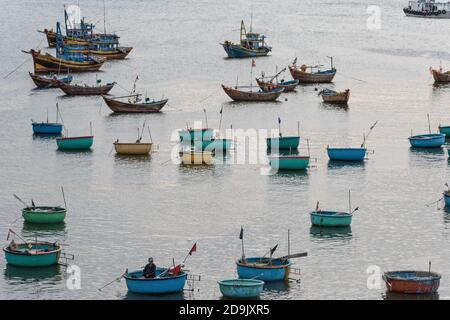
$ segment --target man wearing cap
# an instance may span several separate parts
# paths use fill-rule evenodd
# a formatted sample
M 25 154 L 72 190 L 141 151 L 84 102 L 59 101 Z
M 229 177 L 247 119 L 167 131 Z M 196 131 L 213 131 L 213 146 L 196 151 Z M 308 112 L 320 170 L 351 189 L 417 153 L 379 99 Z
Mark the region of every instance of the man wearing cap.
M 156 270 L 156 266 L 153 262 L 153 258 L 149 258 L 148 260 L 148 264 L 144 267 L 143 274 L 144 277 L 147 278 L 154 278 L 155 276 Z

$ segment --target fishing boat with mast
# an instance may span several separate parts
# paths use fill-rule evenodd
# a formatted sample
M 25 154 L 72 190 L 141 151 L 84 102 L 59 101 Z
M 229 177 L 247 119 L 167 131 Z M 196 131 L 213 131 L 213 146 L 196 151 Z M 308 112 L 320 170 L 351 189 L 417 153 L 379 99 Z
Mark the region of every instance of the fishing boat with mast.
M 48 109 L 47 112 L 47 118 L 46 122 L 36 122 L 32 120 L 31 119 L 32 125 L 33 133 L 37 135 L 60 135 L 62 131 L 63 127 L 63 124 L 58 122 L 60 114 L 59 109 L 58 103 L 56 103 L 56 121 L 53 123 L 49 122 L 48 113 Z
M 339 92 L 327 88 L 322 90 L 317 94 L 322 97 L 324 103 L 337 104 L 345 105 L 348 103 L 350 95 L 350 91 L 351 90 L 347 89 L 345 91 Z
M 358 162 L 363 162 L 367 152 L 367 148 L 365 146 L 367 138 L 369 137 L 376 125 L 377 125 L 378 121 L 376 121 L 369 129 L 368 135 L 363 134 L 363 141 L 360 147 L 347 147 L 349 148 L 337 147 L 339 148 L 327 146 L 327 152 L 328 156 L 331 161 L 341 161 Z
M 439 69 L 434 69 L 431 67 L 430 66 L 430 71 L 434 79 L 435 84 L 437 84 L 450 83 L 450 71 L 448 71 L 444 72 L 441 66 Z
M 431 261 L 429 261 L 428 271 L 405 270 L 385 272 L 382 277 L 386 285 L 387 292 L 393 292 L 405 294 L 430 294 L 435 293 L 439 290 L 441 275 L 438 273 L 431 271 Z
M 317 202 L 315 210 L 310 213 L 310 218 L 312 226 L 327 227 L 346 227 L 350 226 L 354 212 L 359 211 L 359 206 L 352 210 L 351 201 L 351 193 L 349 189 L 349 196 L 348 200 L 349 204 L 349 212 L 335 211 L 326 211 L 319 209 L 319 201 Z
M 109 93 L 109 92 L 114 86 L 117 82 L 108 83 L 104 85 L 101 85 L 101 79 L 96 79 L 96 85 L 91 86 L 84 84 L 85 85 L 75 84 L 67 84 L 63 82 L 57 82 L 57 87 L 63 91 L 67 95 L 105 95 Z
M 300 142 L 300 124 L 301 123 L 297 122 L 297 135 L 295 136 L 283 136 L 281 132 L 281 119 L 282 118 L 278 117 L 278 137 L 270 137 L 266 139 L 267 150 L 270 152 L 270 151 L 275 150 L 297 150 Z
M 300 84 L 317 83 L 330 83 L 334 78 L 336 74 L 336 70 L 333 64 L 333 57 L 328 57 L 330 60 L 330 65 L 331 63 L 330 69 L 324 70 L 321 69 L 322 65 L 310 65 L 310 66 L 303 64 L 298 68 L 296 64 L 297 62 L 297 58 L 294 59 L 292 65 L 288 66 L 290 72 L 293 78 L 299 81 Z
M 441 19 L 450 19 L 450 2 L 444 3 L 446 2 L 441 2 L 433 0 L 418 0 L 416 1 L 409 1 L 407 7 L 403 8 L 404 14 L 408 17 L 430 18 Z
M 74 78 L 70 75 L 64 76 L 58 76 L 54 74 L 46 75 L 37 75 L 30 72 L 28 73 L 38 89 L 58 88 L 57 87 L 58 82 L 61 82 L 66 84 L 70 84 L 73 79 Z
M 145 126 L 145 120 L 141 132 L 138 127 L 138 139 L 134 142 L 119 142 L 119 139 L 116 140 L 113 145 L 117 154 L 122 155 L 148 155 L 151 151 L 153 143 L 151 134 L 149 126 L 147 127 L 150 139 L 150 142 L 146 143 L 147 142 L 142 142 L 143 134 Z
M 94 137 L 92 134 L 92 123 L 90 123 L 90 136 L 68 136 L 67 131 L 65 136 L 57 138 L 56 139 L 57 146 L 58 150 L 63 151 L 82 151 L 89 150 L 92 146 Z
M 133 87 L 129 95 L 117 97 L 109 97 L 102 95 L 103 99 L 107 105 L 113 112 L 118 113 L 159 113 L 169 100 L 163 98 L 160 100 L 151 99 L 146 96 L 142 102 L 142 94 L 136 92 L 136 83 L 139 78 L 140 77 L 136 77 Z M 122 101 L 119 99 L 127 99 L 127 101 Z
M 263 71 L 260 78 L 256 78 L 256 81 L 258 85 L 263 91 L 268 92 L 272 91 L 275 88 L 283 88 L 285 93 L 286 92 L 290 92 L 295 91 L 296 88 L 299 83 L 299 80 L 290 80 L 286 81 L 282 78 L 281 81 L 277 81 L 280 74 L 286 71 L 286 68 L 283 68 L 279 73 L 276 69 L 276 75 L 266 77 Z
M 427 114 L 428 124 L 429 133 L 427 134 L 413 135 L 411 131 L 411 135 L 408 139 L 411 145 L 411 147 L 416 148 L 440 148 L 445 142 L 445 134 L 439 133 L 431 133 L 431 128 L 429 114 Z
M 250 25 L 250 31 L 251 32 L 247 33 L 244 22 L 242 19 L 240 30 L 240 44 L 235 44 L 228 40 L 221 44 L 223 47 L 229 58 L 247 58 L 252 57 L 265 56 L 272 51 L 272 47 L 268 46 L 265 41 L 266 37 L 261 34 L 252 32 L 252 22 Z
M 57 242 L 49 242 L 34 240 L 36 241 L 27 241 L 11 229 L 9 229 L 7 239 L 8 241 L 12 233 L 13 238 L 8 246 L 3 248 L 7 264 L 22 267 L 45 267 L 58 264 L 62 251 L 62 246 Z M 14 240 L 16 235 L 22 242 L 16 243 Z

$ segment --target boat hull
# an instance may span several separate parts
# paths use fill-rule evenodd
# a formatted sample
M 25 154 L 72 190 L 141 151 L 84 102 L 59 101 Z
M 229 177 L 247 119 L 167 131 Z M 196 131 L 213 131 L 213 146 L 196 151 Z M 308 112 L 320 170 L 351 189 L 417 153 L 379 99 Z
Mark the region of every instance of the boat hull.
M 126 274 L 124 277 L 126 280 L 126 284 L 129 291 L 134 293 L 143 294 L 166 294 L 179 292 L 183 291 L 185 284 L 187 276 L 186 272 L 181 272 L 181 274 L 177 276 L 169 277 L 165 278 L 154 278 L 150 279 L 142 278 L 142 271 L 137 271 Z M 163 271 L 158 267 L 157 274 Z M 138 277 L 133 279 L 133 276 Z
M 329 70 L 326 72 L 314 73 L 310 73 L 302 71 L 295 67 L 289 65 L 289 69 L 291 74 L 293 78 L 304 84 L 307 83 L 331 83 L 334 78 L 336 73 L 336 69 Z
M 299 80 L 294 80 L 277 83 L 266 82 L 259 79 L 256 79 L 256 80 L 258 84 L 262 91 L 269 92 L 273 90 L 273 88 L 283 88 L 285 93 L 286 92 L 294 92 L 299 83 Z
M 393 271 L 384 273 L 383 278 L 385 282 L 387 290 L 391 292 L 410 294 L 429 294 L 437 292 L 440 285 L 441 276 L 437 273 L 422 271 Z
M 281 149 L 286 150 L 293 149 L 297 149 L 299 145 L 300 141 L 300 137 L 298 136 L 289 136 L 291 137 L 285 136 L 287 137 L 279 137 L 267 138 L 266 141 L 267 149 L 270 150 L 275 149 L 273 150 Z
M 262 265 L 258 262 L 260 262 L 262 258 L 267 260 L 267 258 L 256 257 L 246 258 L 243 264 L 241 260 L 236 261 L 238 277 L 241 279 L 254 279 L 261 280 L 265 282 L 287 280 L 290 270 L 291 263 L 288 259 L 285 263 L 281 263 L 275 260 L 273 265 Z
M 33 133 L 36 134 L 42 134 L 57 135 L 61 134 L 63 126 L 62 124 L 54 123 L 32 123 Z
M 279 170 L 304 170 L 308 168 L 310 157 L 298 156 L 270 156 L 269 159 L 269 164 L 271 168 Z
M 450 137 L 450 126 L 439 126 L 439 131 L 440 133 L 445 135 L 446 137 Z
M 114 145 L 116 153 L 122 155 L 148 155 L 150 152 L 152 148 L 152 143 L 119 143 L 115 142 Z
M 224 91 L 231 99 L 235 101 L 258 102 L 263 102 L 274 101 L 278 99 L 278 98 L 284 90 L 283 88 L 278 88 L 270 92 L 253 92 L 243 91 L 233 88 L 222 85 Z
M 406 8 L 404 8 L 403 11 L 407 17 L 427 18 L 438 19 L 450 19 L 450 10 L 445 10 L 441 11 L 441 13 L 437 12 L 426 12 L 409 10 Z
M 224 43 L 222 45 L 229 58 L 246 58 L 264 56 L 268 55 L 268 53 L 272 50 L 266 47 L 258 49 L 249 49 L 244 47 L 240 45 L 229 43 Z
M 111 83 L 101 86 L 93 86 L 91 87 L 87 86 L 73 85 L 67 84 L 60 82 L 58 82 L 58 88 L 59 88 L 67 95 L 103 95 L 109 93 L 110 90 L 114 87 L 115 83 L 115 82 Z
M 323 94 L 321 95 L 322 97 L 323 102 L 333 104 L 347 104 L 349 100 L 350 94 L 350 90 L 348 89 L 343 92 L 338 92 L 337 94 L 331 95 L 327 95 Z
M 213 156 L 211 152 L 192 152 L 189 151 L 185 152 L 180 152 L 180 159 L 182 164 L 187 165 L 210 165 L 214 163 Z
M 107 105 L 113 112 L 118 113 L 159 113 L 168 101 L 168 99 L 164 99 L 159 101 L 155 101 L 154 103 L 135 103 L 137 104 L 132 103 L 128 103 L 117 100 L 112 99 L 105 96 L 102 96 L 104 100 Z
M 8 247 L 2 248 L 5 254 L 5 258 L 8 264 L 23 267 L 43 267 L 47 266 L 56 265 L 58 262 L 62 248 L 59 246 L 50 243 L 42 242 L 36 243 L 30 243 L 32 246 L 32 250 L 39 249 L 49 248 L 49 251 L 45 252 L 37 253 L 31 253 L 23 250 L 19 252 L 13 251 Z M 27 245 L 18 245 L 22 247 Z
M 223 280 L 218 282 L 220 290 L 223 296 L 233 298 L 254 298 L 259 297 L 263 289 L 264 282 L 260 280 L 250 279 L 231 279 L 227 280 Z
M 57 145 L 59 150 L 86 150 L 90 149 L 93 143 L 93 136 L 88 136 L 84 137 L 72 137 L 58 138 L 56 139 Z
M 133 47 L 119 47 L 119 49 L 114 51 L 104 51 L 90 50 L 89 53 L 95 56 L 107 59 L 108 60 L 121 60 L 126 58 L 129 54 L 132 51 Z
M 310 218 L 312 226 L 329 227 L 347 227 L 351 225 L 352 219 L 352 215 L 347 213 L 341 213 L 329 211 L 322 211 L 319 213 L 314 211 L 310 213 Z
M 433 69 L 432 72 L 435 83 L 450 83 L 450 71 L 444 73 Z
M 58 210 L 48 210 L 47 211 L 45 207 L 41 207 L 39 211 L 39 207 L 34 209 L 26 208 L 22 209 L 22 215 L 25 221 L 30 223 L 37 224 L 54 224 L 63 222 L 66 216 L 66 209 L 62 208 Z
M 365 148 L 327 148 L 327 153 L 330 160 L 337 161 L 356 161 L 354 162 L 360 161 L 358 162 L 364 161 L 367 149 Z
M 409 137 L 409 140 L 412 147 L 423 148 L 438 148 L 442 146 L 445 142 L 445 135 L 443 134 L 424 134 L 422 135 L 418 135 Z
M 31 78 L 35 84 L 37 88 L 42 89 L 53 88 L 57 88 L 58 86 L 58 81 L 64 82 L 65 83 L 69 83 L 71 82 L 73 78 L 72 76 L 68 76 L 63 78 L 53 78 L 36 75 L 29 72 L 29 74 Z
M 445 206 L 450 208 L 450 193 L 444 192 L 443 194 L 444 202 Z

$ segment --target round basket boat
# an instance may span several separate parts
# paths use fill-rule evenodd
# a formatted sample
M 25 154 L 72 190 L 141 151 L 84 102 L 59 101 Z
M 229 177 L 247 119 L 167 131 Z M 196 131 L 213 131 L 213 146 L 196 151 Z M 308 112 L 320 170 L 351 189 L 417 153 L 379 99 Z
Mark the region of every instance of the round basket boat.
M 43 224 L 50 224 L 59 223 L 63 222 L 66 216 L 66 208 L 58 207 L 49 207 L 42 206 L 38 207 L 29 207 L 22 209 L 22 215 L 25 221 L 30 223 Z
M 2 248 L 5 254 L 5 258 L 8 264 L 24 267 L 41 267 L 53 265 L 56 265 L 58 262 L 62 248 L 59 244 L 55 243 L 45 242 L 31 242 L 27 243 L 16 244 L 14 247 L 9 246 Z
M 383 276 L 383 280 L 385 281 L 387 289 L 390 292 L 404 293 L 411 294 L 428 294 L 437 292 L 440 284 L 441 275 L 437 273 L 425 271 L 392 271 L 390 272 L 385 272 Z
M 248 258 L 245 258 L 245 262 L 240 259 L 237 262 L 236 260 L 237 272 L 240 279 L 256 279 L 264 281 L 276 281 L 287 280 L 290 272 L 290 267 L 292 264 L 290 260 L 280 259 L 272 259 L 261 257 L 252 257 Z
M 185 284 L 187 276 L 186 272 L 182 271 L 177 275 L 172 275 L 168 274 L 164 276 L 160 277 L 159 275 L 166 273 L 167 269 L 165 268 L 156 268 L 156 276 L 153 278 L 144 278 L 142 270 L 125 273 L 123 277 L 125 278 L 128 291 L 135 293 L 144 294 L 166 294 L 179 292 L 183 291 Z
M 220 290 L 224 297 L 239 298 L 252 298 L 259 297 L 263 289 L 264 281 L 252 279 L 229 279 L 223 280 L 218 282 Z
M 314 211 L 310 213 L 311 224 L 314 226 L 327 227 L 346 227 L 350 226 L 352 219 L 353 215 L 346 212 L 328 211 Z

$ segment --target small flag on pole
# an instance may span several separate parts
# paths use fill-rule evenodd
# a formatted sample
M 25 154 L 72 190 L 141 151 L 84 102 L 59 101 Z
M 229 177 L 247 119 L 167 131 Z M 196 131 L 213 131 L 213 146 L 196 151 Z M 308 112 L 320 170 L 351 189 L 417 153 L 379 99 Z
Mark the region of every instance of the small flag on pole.
M 240 239 L 242 240 L 244 235 L 244 231 L 242 225 L 241 228 L 239 238 Z
M 189 255 L 192 255 L 193 252 L 196 252 L 197 248 L 197 244 L 195 242 L 194 244 L 190 250 L 189 253 Z
M 254 59 L 252 59 L 252 67 L 256 67 L 256 63 Z
M 223 110 L 223 104 L 222 106 L 219 113 L 222 114 Z
M 270 251 L 270 255 L 271 257 L 276 250 L 278 246 L 278 243 L 277 245 L 273 247 Z

